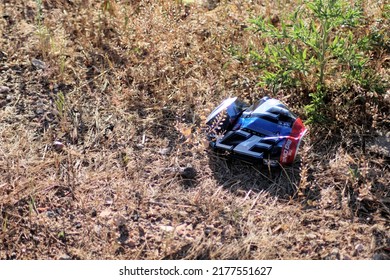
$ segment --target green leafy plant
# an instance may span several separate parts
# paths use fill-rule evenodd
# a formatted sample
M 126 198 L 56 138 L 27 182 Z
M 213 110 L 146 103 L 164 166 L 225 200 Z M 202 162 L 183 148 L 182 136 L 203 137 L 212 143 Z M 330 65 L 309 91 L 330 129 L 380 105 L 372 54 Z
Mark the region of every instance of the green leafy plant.
M 327 91 L 336 84 L 334 77 L 340 80 L 339 84 L 343 86 L 349 83 L 361 83 L 361 77 L 367 61 L 361 47 L 368 40 L 356 38 L 352 30 L 357 27 L 363 19 L 362 9 L 357 6 L 351 6 L 349 2 L 344 0 L 317 0 L 313 1 L 307 1 L 296 9 L 287 19 L 281 22 L 280 26 L 275 26 L 266 19 L 259 17 L 251 20 L 253 30 L 259 33 L 264 40 L 264 48 L 260 50 L 252 50 L 250 54 L 256 66 L 261 72 L 260 85 L 269 87 L 273 91 L 288 87 L 298 87 L 302 90 L 310 93 L 311 102 L 306 109 L 310 120 L 318 121 L 324 118 L 311 114 L 319 114 Z
M 319 110 L 321 110 L 324 106 L 324 99 L 325 95 L 323 90 L 322 90 L 320 86 L 315 92 L 309 94 L 311 100 L 310 104 L 309 104 L 305 106 L 305 110 L 308 116 L 307 122 L 310 123 L 321 123 L 325 121 L 325 118 L 323 114 L 321 114 Z

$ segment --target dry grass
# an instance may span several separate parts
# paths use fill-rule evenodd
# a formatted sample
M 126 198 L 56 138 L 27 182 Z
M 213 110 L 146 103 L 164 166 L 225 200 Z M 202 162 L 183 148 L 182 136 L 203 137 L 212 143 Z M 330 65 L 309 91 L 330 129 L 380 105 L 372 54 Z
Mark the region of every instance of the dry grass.
M 186 5 L 176 1 L 101 1 L 76 0 L 72 1 L 43 0 L 42 21 L 37 20 L 38 9 L 36 1 L 4 0 L 0 6 L 0 86 L 7 87 L 0 97 L 0 259 L 9 259 L 340 259 L 390 258 L 390 192 L 389 155 L 375 149 L 375 141 L 389 141 L 389 93 L 380 95 L 356 89 L 334 97 L 336 123 L 329 127 L 311 127 L 300 152 L 301 160 L 289 168 L 272 170 L 218 157 L 205 148 L 203 119 L 226 96 L 239 96 L 251 103 L 267 92 L 256 87 L 257 76 L 244 54 L 260 40 L 245 28 L 249 17 L 262 14 L 271 17 L 294 5 L 293 1 L 226 1 L 199 1 Z M 288 92 L 280 92 L 277 96 L 300 114 L 307 98 Z M 389 53 L 382 49 L 372 56 L 383 78 L 388 79 Z M 378 1 L 366 9 L 371 16 L 378 16 L 383 8 Z M 41 68 L 31 65 L 34 58 L 46 63 Z M 359 104 L 358 96 L 364 96 L 366 103 Z

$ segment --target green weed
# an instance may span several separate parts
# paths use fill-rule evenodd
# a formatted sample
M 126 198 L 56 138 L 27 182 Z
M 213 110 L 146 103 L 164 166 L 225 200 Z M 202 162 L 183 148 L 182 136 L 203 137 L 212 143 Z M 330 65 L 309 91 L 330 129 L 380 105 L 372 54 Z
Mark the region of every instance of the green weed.
M 56 108 L 61 119 L 63 118 L 65 110 L 65 97 L 61 90 L 59 91 L 57 95 L 57 97 L 55 101 Z
M 317 0 L 307 1 L 301 5 L 281 23 L 281 26 L 275 26 L 266 19 L 260 17 L 250 20 L 253 25 L 252 29 L 265 39 L 264 49 L 260 50 L 252 50 L 250 54 L 256 66 L 261 72 L 259 85 L 266 86 L 275 92 L 282 88 L 296 87 L 310 93 L 311 103 L 305 108 L 310 121 L 319 121 L 325 119 L 321 114 L 324 104 L 323 100 L 328 90 L 338 86 L 343 86 L 355 83 L 364 85 L 364 73 L 368 59 L 363 50 L 367 47 L 368 41 L 367 37 L 357 38 L 352 31 L 358 28 L 363 19 L 362 9 L 359 5 L 351 6 L 349 2 L 344 0 Z

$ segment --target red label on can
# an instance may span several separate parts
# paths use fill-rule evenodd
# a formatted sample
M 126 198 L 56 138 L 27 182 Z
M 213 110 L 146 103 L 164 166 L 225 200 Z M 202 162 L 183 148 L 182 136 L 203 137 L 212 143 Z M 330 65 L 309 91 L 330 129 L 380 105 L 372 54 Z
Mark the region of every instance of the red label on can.
M 285 142 L 282 148 L 280 159 L 281 164 L 289 164 L 293 162 L 295 157 L 300 139 L 301 139 L 306 131 L 306 130 L 300 118 L 297 118 L 293 125 L 292 130 L 290 136 L 287 137 Z

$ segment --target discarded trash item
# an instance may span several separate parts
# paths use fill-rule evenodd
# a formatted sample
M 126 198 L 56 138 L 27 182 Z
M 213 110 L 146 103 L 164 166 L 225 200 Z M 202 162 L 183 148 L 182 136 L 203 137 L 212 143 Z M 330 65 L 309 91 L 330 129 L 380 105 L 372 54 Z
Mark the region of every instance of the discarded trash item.
M 267 97 L 264 97 L 254 104 L 250 106 L 238 100 L 236 96 L 225 100 L 209 115 L 206 121 L 208 128 L 207 136 L 210 143 L 211 148 L 217 151 L 228 151 L 233 156 L 245 160 L 260 162 L 272 166 L 291 164 L 294 160 L 297 154 L 301 140 L 307 130 L 300 119 L 290 112 L 288 108 L 278 100 Z

